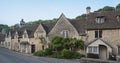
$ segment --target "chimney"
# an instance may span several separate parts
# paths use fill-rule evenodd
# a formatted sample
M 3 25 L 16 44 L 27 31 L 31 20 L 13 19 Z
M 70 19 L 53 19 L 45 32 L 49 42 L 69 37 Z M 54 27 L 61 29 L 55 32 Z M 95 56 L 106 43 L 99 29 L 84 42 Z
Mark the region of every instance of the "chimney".
M 89 7 L 86 8 L 86 13 L 89 14 L 90 14 L 91 10 L 90 12 L 91 8 Z

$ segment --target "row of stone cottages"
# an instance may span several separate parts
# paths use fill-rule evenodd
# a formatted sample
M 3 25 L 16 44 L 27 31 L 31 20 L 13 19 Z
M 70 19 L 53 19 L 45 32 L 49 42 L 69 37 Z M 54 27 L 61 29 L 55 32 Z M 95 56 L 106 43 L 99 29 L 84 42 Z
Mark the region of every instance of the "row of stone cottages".
M 16 51 L 27 53 L 32 53 L 36 51 L 43 50 L 46 48 L 48 48 L 50 43 L 51 43 L 51 37 L 58 36 L 64 37 L 81 39 L 85 41 L 85 49 L 84 51 L 87 57 L 94 57 L 102 59 L 109 59 L 110 57 L 114 57 L 118 59 L 120 58 L 119 53 L 120 55 L 120 11 L 113 11 L 99 12 L 95 12 L 91 13 L 90 11 L 90 7 L 87 7 L 87 10 L 86 17 L 76 20 L 67 19 L 64 14 L 61 15 L 57 21 L 57 22 L 50 23 L 46 24 L 42 24 L 42 23 L 38 25 L 32 26 L 34 25 L 28 26 L 24 26 L 18 29 L 15 29 L 7 34 L 5 37 L 5 41 L 1 42 L 2 46 L 4 44 L 5 47 Z M 41 42 L 41 39 L 44 40 L 44 43 Z M 93 55 L 90 55 L 91 54 Z

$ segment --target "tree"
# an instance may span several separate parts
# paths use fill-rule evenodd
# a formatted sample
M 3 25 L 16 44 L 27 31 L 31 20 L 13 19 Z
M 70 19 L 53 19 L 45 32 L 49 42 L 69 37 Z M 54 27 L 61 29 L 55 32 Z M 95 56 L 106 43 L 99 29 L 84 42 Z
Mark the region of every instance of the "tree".
M 4 28 L 4 30 L 9 31 L 10 29 L 10 27 L 8 25 L 0 24 L 0 33 Z
M 84 49 L 84 41 L 76 39 L 77 38 L 64 38 L 56 36 L 52 39 L 52 45 L 53 49 L 57 50 L 55 51 L 60 51 L 64 49 L 70 50 L 73 51 L 79 49 Z
M 53 37 L 51 45 L 54 50 L 58 52 L 61 51 L 64 47 L 63 48 L 63 43 L 62 42 L 63 38 L 58 36 L 54 36 L 56 37 Z
M 116 11 L 120 11 L 120 5 L 119 3 L 116 7 Z
M 82 14 L 81 16 L 78 16 L 74 19 L 81 19 L 86 17 L 86 14 Z
M 115 11 L 115 8 L 114 7 L 106 6 L 105 7 L 100 9 L 94 12 L 99 12 L 110 11 Z

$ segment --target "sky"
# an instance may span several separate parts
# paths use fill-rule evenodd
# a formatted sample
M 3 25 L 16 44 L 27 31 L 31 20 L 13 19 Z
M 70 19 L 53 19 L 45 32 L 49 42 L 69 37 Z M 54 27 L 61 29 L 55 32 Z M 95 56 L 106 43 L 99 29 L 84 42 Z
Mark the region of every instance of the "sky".
M 10 26 L 20 22 L 21 19 L 24 19 L 25 22 L 34 21 L 41 19 L 44 20 L 56 18 L 60 18 L 59 17 L 63 12 L 67 18 L 75 18 L 75 17 L 80 15 L 86 13 L 86 7 L 90 6 L 91 8 L 91 12 L 92 12 L 99 9 L 104 7 L 105 6 L 110 6 L 114 7 L 120 3 L 120 0 L 0 0 L 0 24 L 5 24 Z

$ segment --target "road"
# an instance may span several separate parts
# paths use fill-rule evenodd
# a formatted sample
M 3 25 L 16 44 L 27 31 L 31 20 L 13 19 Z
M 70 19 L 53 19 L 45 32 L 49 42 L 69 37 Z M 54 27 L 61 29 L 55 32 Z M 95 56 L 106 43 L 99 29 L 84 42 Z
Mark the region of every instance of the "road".
M 69 60 L 61 59 L 50 58 L 44 57 L 38 57 L 31 55 L 21 53 L 15 52 L 12 51 L 7 49 L 3 48 L 0 47 L 0 63 L 81 63 L 78 61 Z

